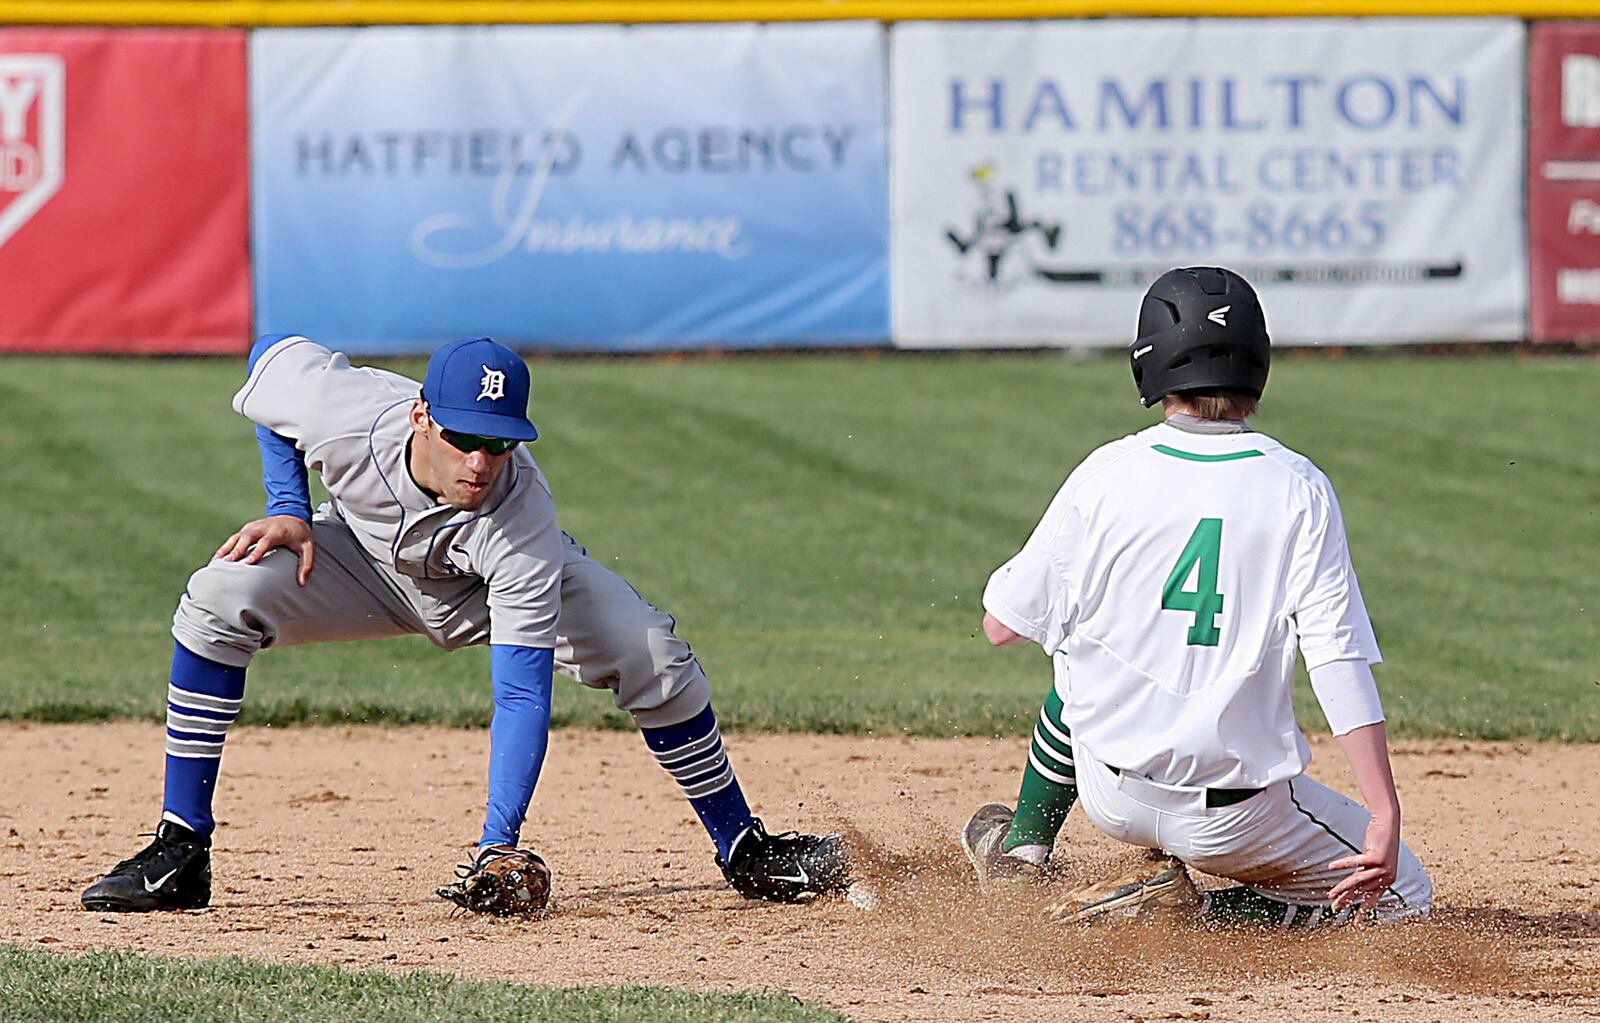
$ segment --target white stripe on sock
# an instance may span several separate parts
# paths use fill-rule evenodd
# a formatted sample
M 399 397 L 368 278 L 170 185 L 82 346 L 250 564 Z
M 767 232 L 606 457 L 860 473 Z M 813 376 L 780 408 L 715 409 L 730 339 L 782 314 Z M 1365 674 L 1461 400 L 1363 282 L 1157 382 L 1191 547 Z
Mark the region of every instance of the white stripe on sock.
M 224 721 L 181 714 L 168 708 L 167 723 L 169 727 L 182 731 L 207 734 L 226 735 L 231 725 L 231 721 Z
M 1037 748 L 1042 749 L 1046 757 L 1062 771 L 1070 773 L 1074 771 L 1075 765 L 1071 757 L 1064 757 L 1049 743 L 1044 735 L 1036 728 L 1033 735 L 1033 740 Z
M 1042 763 L 1030 746 L 1029 755 L 1029 762 L 1040 774 L 1048 780 L 1057 784 L 1076 786 L 1075 777 L 1061 774 L 1051 769 Z
M 221 743 L 216 744 L 193 742 L 175 739 L 168 737 L 166 744 L 165 751 L 169 756 L 194 759 L 220 759 L 223 748 Z
M 673 762 L 698 753 L 708 749 L 712 746 L 720 743 L 720 727 L 715 725 L 707 735 L 670 750 L 652 751 L 652 755 L 665 767 L 671 769 L 669 765 Z
M 168 699 L 171 703 L 192 709 L 208 710 L 236 715 L 242 707 L 243 699 L 227 699 L 181 689 L 174 684 L 169 683 Z
M 1059 743 L 1063 745 L 1070 751 L 1071 747 L 1071 741 L 1070 736 L 1063 732 L 1041 711 L 1038 723 Z M 1071 758 L 1070 752 L 1064 758 L 1070 762 Z
M 1036 729 L 1034 735 L 1034 744 L 1028 748 L 1030 752 L 1035 752 L 1035 756 L 1042 756 L 1047 764 L 1070 778 L 1076 775 L 1072 761 L 1060 756 L 1054 747 L 1041 738 Z M 1043 751 L 1041 755 L 1037 753 Z
M 668 773 L 682 785 L 686 781 L 715 770 L 727 764 L 728 759 L 725 752 L 719 748 L 713 755 L 681 767 L 668 769 Z
M 723 771 L 711 778 L 692 787 L 686 786 L 681 786 L 687 798 L 692 800 L 713 794 L 730 786 L 734 780 L 734 773 L 731 766 L 725 766 Z

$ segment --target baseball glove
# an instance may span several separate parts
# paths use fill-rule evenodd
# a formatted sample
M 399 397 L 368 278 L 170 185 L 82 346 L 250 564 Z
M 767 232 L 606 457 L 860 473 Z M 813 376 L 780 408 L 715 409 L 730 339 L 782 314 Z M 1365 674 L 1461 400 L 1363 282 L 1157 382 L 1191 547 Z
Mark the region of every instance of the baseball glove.
M 540 914 L 547 905 L 551 888 L 552 873 L 540 856 L 530 850 L 492 844 L 481 850 L 473 862 L 457 866 L 457 882 L 436 889 L 437 894 L 464 910 L 501 916 Z

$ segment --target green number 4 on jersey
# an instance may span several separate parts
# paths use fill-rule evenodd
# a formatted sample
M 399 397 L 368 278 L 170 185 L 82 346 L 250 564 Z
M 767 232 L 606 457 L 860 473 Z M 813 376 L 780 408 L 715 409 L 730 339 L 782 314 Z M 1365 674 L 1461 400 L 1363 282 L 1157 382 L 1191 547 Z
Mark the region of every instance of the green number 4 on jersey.
M 1217 588 L 1222 522 L 1221 518 L 1203 518 L 1198 523 L 1167 579 L 1163 591 L 1161 608 L 1192 613 L 1195 619 L 1188 632 L 1188 645 L 1218 646 L 1221 634 L 1214 622 L 1215 616 L 1223 610 L 1224 598 Z M 1195 590 L 1182 588 L 1191 575 L 1195 575 Z

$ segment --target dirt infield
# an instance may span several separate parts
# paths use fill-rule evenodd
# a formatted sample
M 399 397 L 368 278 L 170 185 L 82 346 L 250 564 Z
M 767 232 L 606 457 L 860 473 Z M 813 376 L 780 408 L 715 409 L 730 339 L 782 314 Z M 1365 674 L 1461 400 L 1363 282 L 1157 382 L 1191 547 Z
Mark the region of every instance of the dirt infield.
M 744 902 L 720 883 L 704 833 L 635 734 L 570 731 L 556 734 L 527 835 L 557 873 L 552 915 L 534 923 L 456 917 L 430 892 L 468 852 L 481 817 L 486 733 L 425 729 L 238 729 L 230 739 L 221 788 L 213 907 L 203 912 L 132 917 L 84 913 L 76 900 L 82 887 L 141 842 L 160 806 L 161 728 L 150 723 L 94 726 L 0 725 L 0 878 L 0 940 L 71 950 L 122 947 L 178 956 L 229 955 L 399 970 L 419 968 L 548 985 L 643 983 L 703 990 L 779 989 L 865 1020 L 1475 1020 L 1600 1020 L 1600 746 L 1399 742 L 1395 757 L 1409 840 L 1435 876 L 1439 909 L 1431 924 L 1300 936 L 1142 930 L 1059 930 L 1038 919 L 1039 893 L 1009 893 L 986 900 L 967 879 L 952 834 L 979 802 L 1011 799 L 1023 740 L 925 740 L 737 735 L 729 743 L 751 801 L 773 826 L 848 827 L 882 903 L 867 913 L 840 899 L 798 908 Z M 1072 878 L 1088 878 L 1134 857 L 1074 815 L 1058 853 Z M 1319 740 L 1314 775 L 1352 791 L 1336 749 Z

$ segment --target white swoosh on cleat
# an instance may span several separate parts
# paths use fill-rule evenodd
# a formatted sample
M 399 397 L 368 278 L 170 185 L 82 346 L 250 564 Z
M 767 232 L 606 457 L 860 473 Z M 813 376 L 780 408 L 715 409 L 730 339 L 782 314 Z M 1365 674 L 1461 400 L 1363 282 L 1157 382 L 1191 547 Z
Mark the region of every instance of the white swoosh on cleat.
M 803 868 L 799 868 L 797 876 L 771 875 L 772 879 L 778 881 L 792 882 L 800 884 L 809 884 L 811 880 L 808 874 Z
M 153 882 L 147 879 L 143 880 L 143 884 L 147 893 L 154 893 L 172 877 L 177 871 L 176 867 L 165 875 Z

